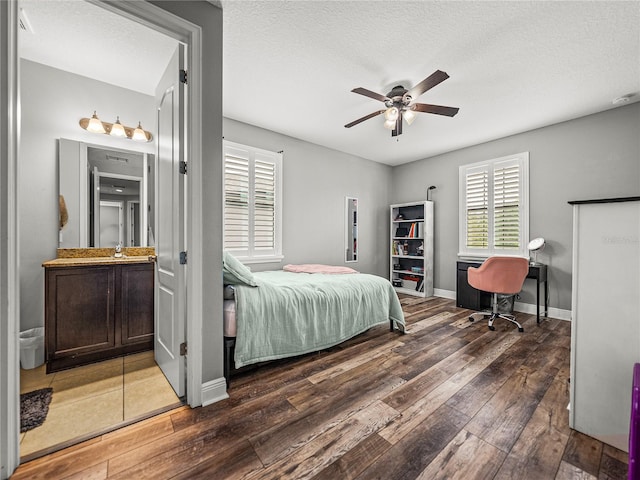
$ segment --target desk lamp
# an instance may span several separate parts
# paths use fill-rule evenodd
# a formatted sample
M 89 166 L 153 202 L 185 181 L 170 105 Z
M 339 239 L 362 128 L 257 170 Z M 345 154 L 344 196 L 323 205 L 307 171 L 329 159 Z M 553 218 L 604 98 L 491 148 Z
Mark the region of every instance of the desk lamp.
M 530 253 L 533 252 L 534 257 L 530 264 L 535 266 L 537 263 L 537 253 L 543 250 L 545 245 L 545 238 L 539 237 L 530 241 L 528 245 L 528 249 Z

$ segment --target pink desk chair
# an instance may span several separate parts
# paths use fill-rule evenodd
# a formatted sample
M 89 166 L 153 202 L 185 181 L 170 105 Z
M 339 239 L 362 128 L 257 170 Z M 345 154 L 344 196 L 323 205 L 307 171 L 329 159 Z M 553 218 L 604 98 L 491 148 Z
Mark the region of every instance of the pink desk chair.
M 514 295 L 520 292 L 524 281 L 528 273 L 529 267 L 527 258 L 518 257 L 509 257 L 493 256 L 484 261 L 480 267 L 476 268 L 472 267 L 468 268 L 468 284 L 479 290 L 492 293 L 492 312 L 483 312 L 483 316 L 489 316 L 488 329 L 495 330 L 493 324 L 496 318 L 503 318 L 518 326 L 519 332 L 523 332 L 523 327 L 515 319 L 514 315 L 498 313 L 498 294 L 510 295 Z M 473 314 L 468 320 L 474 321 Z

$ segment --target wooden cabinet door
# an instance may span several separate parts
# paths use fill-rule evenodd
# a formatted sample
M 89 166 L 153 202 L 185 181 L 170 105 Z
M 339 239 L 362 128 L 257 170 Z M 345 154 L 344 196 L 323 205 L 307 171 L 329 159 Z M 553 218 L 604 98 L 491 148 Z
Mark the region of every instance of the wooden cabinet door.
M 467 271 L 469 267 L 476 267 L 480 266 L 480 263 L 457 261 L 457 279 L 456 300 L 456 304 L 458 307 L 476 310 L 491 310 L 491 294 L 489 293 L 480 291 L 470 286 L 467 279 L 468 272 Z
M 115 276 L 113 266 L 103 266 L 105 267 L 48 269 L 46 277 L 46 349 L 48 361 L 64 357 L 74 357 L 88 353 L 113 348 L 117 342 L 114 334 L 115 316 Z
M 120 306 L 120 341 L 122 345 L 148 342 L 151 349 L 153 343 L 154 327 L 154 264 L 137 264 L 121 266 L 121 282 L 120 289 L 121 293 Z

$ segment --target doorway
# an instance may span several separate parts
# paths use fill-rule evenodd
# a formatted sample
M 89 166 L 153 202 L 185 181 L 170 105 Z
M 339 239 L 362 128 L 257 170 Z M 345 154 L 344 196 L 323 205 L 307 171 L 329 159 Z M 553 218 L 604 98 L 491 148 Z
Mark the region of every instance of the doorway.
M 221 224 L 221 200 L 219 188 L 212 189 L 210 184 L 222 175 L 222 85 L 220 73 L 222 62 L 222 11 L 210 3 L 197 1 L 184 8 L 179 2 L 154 5 L 148 2 L 110 2 L 99 4 L 104 8 L 164 33 L 188 46 L 188 58 L 190 88 L 187 93 L 187 101 L 190 107 L 186 113 L 187 124 L 191 126 L 184 144 L 189 153 L 189 171 L 187 200 L 190 206 L 185 219 L 188 236 L 187 247 L 191 264 L 186 277 L 188 290 L 186 327 L 190 358 L 187 370 L 187 402 L 193 407 L 227 398 L 222 371 L 222 328 L 222 300 L 214 296 L 204 296 L 204 291 L 215 291 L 222 288 L 221 275 L 204 275 L 220 270 L 221 256 L 203 254 L 203 244 L 212 252 L 221 251 L 222 240 L 217 227 Z M 0 2 L 0 27 L 7 41 L 0 43 L 0 72 L 6 81 L 0 82 L 0 102 L 7 114 L 7 122 L 0 124 L 0 148 L 4 159 L 0 184 L 1 203 L 0 228 L 7 241 L 0 244 L 0 333 L 0 478 L 8 478 L 19 464 L 18 339 L 20 304 L 20 264 L 17 232 L 19 220 L 17 183 L 19 166 L 17 156 L 20 134 L 19 107 L 18 8 L 18 2 Z M 203 337 L 221 342 L 213 342 L 205 353 L 202 348 Z M 209 312 L 207 324 L 202 323 L 205 308 Z M 203 357 L 210 365 L 203 375 Z M 207 202 L 208 216 L 203 215 L 203 201 Z M 202 161 L 204 151 L 210 159 L 205 165 Z M 207 37 L 202 36 L 202 28 L 208 29 Z M 207 56 L 202 56 L 203 44 L 207 50 Z
M 23 458 L 47 452 L 105 431 L 156 413 L 160 409 L 175 406 L 179 401 L 176 395 L 154 395 L 155 391 L 166 392 L 167 383 L 160 378 L 156 381 L 147 381 L 162 375 L 152 356 L 141 354 L 107 361 L 97 364 L 44 376 L 41 368 L 21 372 L 21 392 L 25 391 L 24 386 L 42 386 L 55 388 L 47 419 L 43 425 L 21 435 L 20 449 Z M 81 214 L 75 216 L 89 225 L 82 234 L 89 239 L 93 236 L 93 243 L 83 247 L 113 246 L 125 242 L 124 200 L 116 200 L 118 189 L 127 190 L 127 181 L 143 184 L 141 177 L 135 179 L 120 173 L 102 172 L 94 165 L 93 184 L 99 194 L 94 197 L 94 208 L 89 207 L 88 211 L 94 213 L 93 217 Z M 71 90 L 82 91 L 84 96 L 98 99 L 103 96 L 109 97 L 103 104 L 119 109 L 123 119 L 139 113 L 148 128 L 152 128 L 155 113 L 153 109 L 154 95 L 125 92 L 127 96 L 122 102 L 118 100 L 118 89 L 107 85 L 94 85 L 103 80 L 80 76 L 74 72 L 59 69 L 54 75 L 43 75 L 51 85 L 57 85 L 50 94 L 62 92 L 66 81 Z M 86 138 L 103 146 L 114 145 L 121 148 L 126 144 L 136 145 L 133 141 L 126 139 L 114 139 L 103 135 L 92 136 L 75 125 L 76 130 L 70 131 L 69 135 L 78 139 Z M 137 383 L 130 379 L 145 376 L 146 400 L 164 397 L 163 402 L 147 401 L 145 410 L 136 409 L 127 399 L 136 396 L 134 389 Z M 77 115 L 78 109 L 71 92 L 65 100 L 65 109 L 55 108 L 56 114 Z M 84 404 L 100 405 L 97 418 L 92 418 L 80 407 Z M 24 100 L 22 129 L 26 132 L 30 114 L 29 103 Z M 44 71 L 55 69 L 56 65 L 38 64 L 32 59 L 28 68 Z M 23 14 L 27 15 L 39 6 L 37 1 L 25 1 Z M 113 14 L 88 3 L 97 16 Z M 24 287 L 20 296 L 41 297 Z M 139 204 L 132 200 L 131 208 L 134 214 L 133 225 L 136 211 L 140 213 Z M 32 200 L 23 192 L 27 209 Z M 136 108 L 127 108 L 130 102 L 138 102 Z M 65 79 L 54 84 L 56 74 Z M 155 151 L 150 143 L 145 154 Z M 77 1 L 73 6 L 78 11 L 82 8 Z M 62 435 L 63 427 L 72 427 L 67 429 L 68 435 Z M 91 18 L 77 17 L 89 24 Z M 28 226 L 23 229 L 23 236 L 29 234 Z M 32 15 L 31 20 L 35 28 L 36 15 Z M 38 429 L 46 441 L 42 443 L 42 438 L 38 438 Z M 109 188 L 113 189 L 108 198 L 105 191 Z M 48 254 L 41 261 L 55 258 Z M 22 95 L 29 95 L 30 90 L 25 88 Z M 176 292 L 176 297 L 183 296 L 184 292 Z M 91 196 L 84 188 L 82 195 Z M 80 175 L 82 181 L 87 181 L 85 175 Z M 60 135 L 67 135 L 62 127 Z M 132 22 L 120 17 L 121 22 Z M 55 425 L 56 419 L 60 419 L 60 425 Z M 31 74 L 32 83 L 37 80 Z M 75 249 L 84 245 L 72 245 Z M 65 407 L 69 415 L 63 415 Z M 143 94 L 147 97 L 137 101 Z M 137 28 L 148 28 L 137 24 Z M 79 63 L 85 63 L 83 56 Z M 49 16 L 49 28 L 52 22 Z M 119 157 L 115 161 L 123 161 Z M 78 183 L 78 175 L 74 179 Z M 119 406 L 119 410 L 112 407 Z

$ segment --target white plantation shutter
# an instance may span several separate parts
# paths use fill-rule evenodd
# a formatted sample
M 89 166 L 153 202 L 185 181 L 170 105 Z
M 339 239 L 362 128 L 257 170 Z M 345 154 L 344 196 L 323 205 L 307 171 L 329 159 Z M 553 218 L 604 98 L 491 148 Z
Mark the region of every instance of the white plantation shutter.
M 249 219 L 250 215 L 249 202 L 249 156 L 240 155 L 236 152 L 231 151 L 225 153 L 224 174 L 224 249 L 248 253 L 249 247 Z
M 255 206 L 253 223 L 254 227 L 254 246 L 256 251 L 267 252 L 274 252 L 276 239 L 275 232 L 275 223 L 276 217 L 275 213 L 276 203 L 275 197 L 276 183 L 276 171 L 275 164 L 268 159 L 255 159 L 255 173 L 254 192 Z
M 459 255 L 485 257 L 495 254 L 528 256 L 526 246 L 528 235 L 528 151 L 524 153 L 460 167 L 460 246 Z
M 520 171 L 520 166 L 516 163 L 504 161 L 505 165 L 496 165 L 494 169 L 493 183 L 494 187 L 494 247 L 497 249 L 519 249 L 521 245 L 520 234 L 520 194 L 521 190 Z
M 487 248 L 489 240 L 489 214 L 488 191 L 488 172 L 487 168 L 483 167 L 478 169 L 469 171 L 466 176 L 466 246 L 469 248 Z
M 224 141 L 224 249 L 230 251 L 239 258 L 245 261 L 266 261 L 281 257 L 281 179 L 282 157 L 280 153 L 270 152 Z

